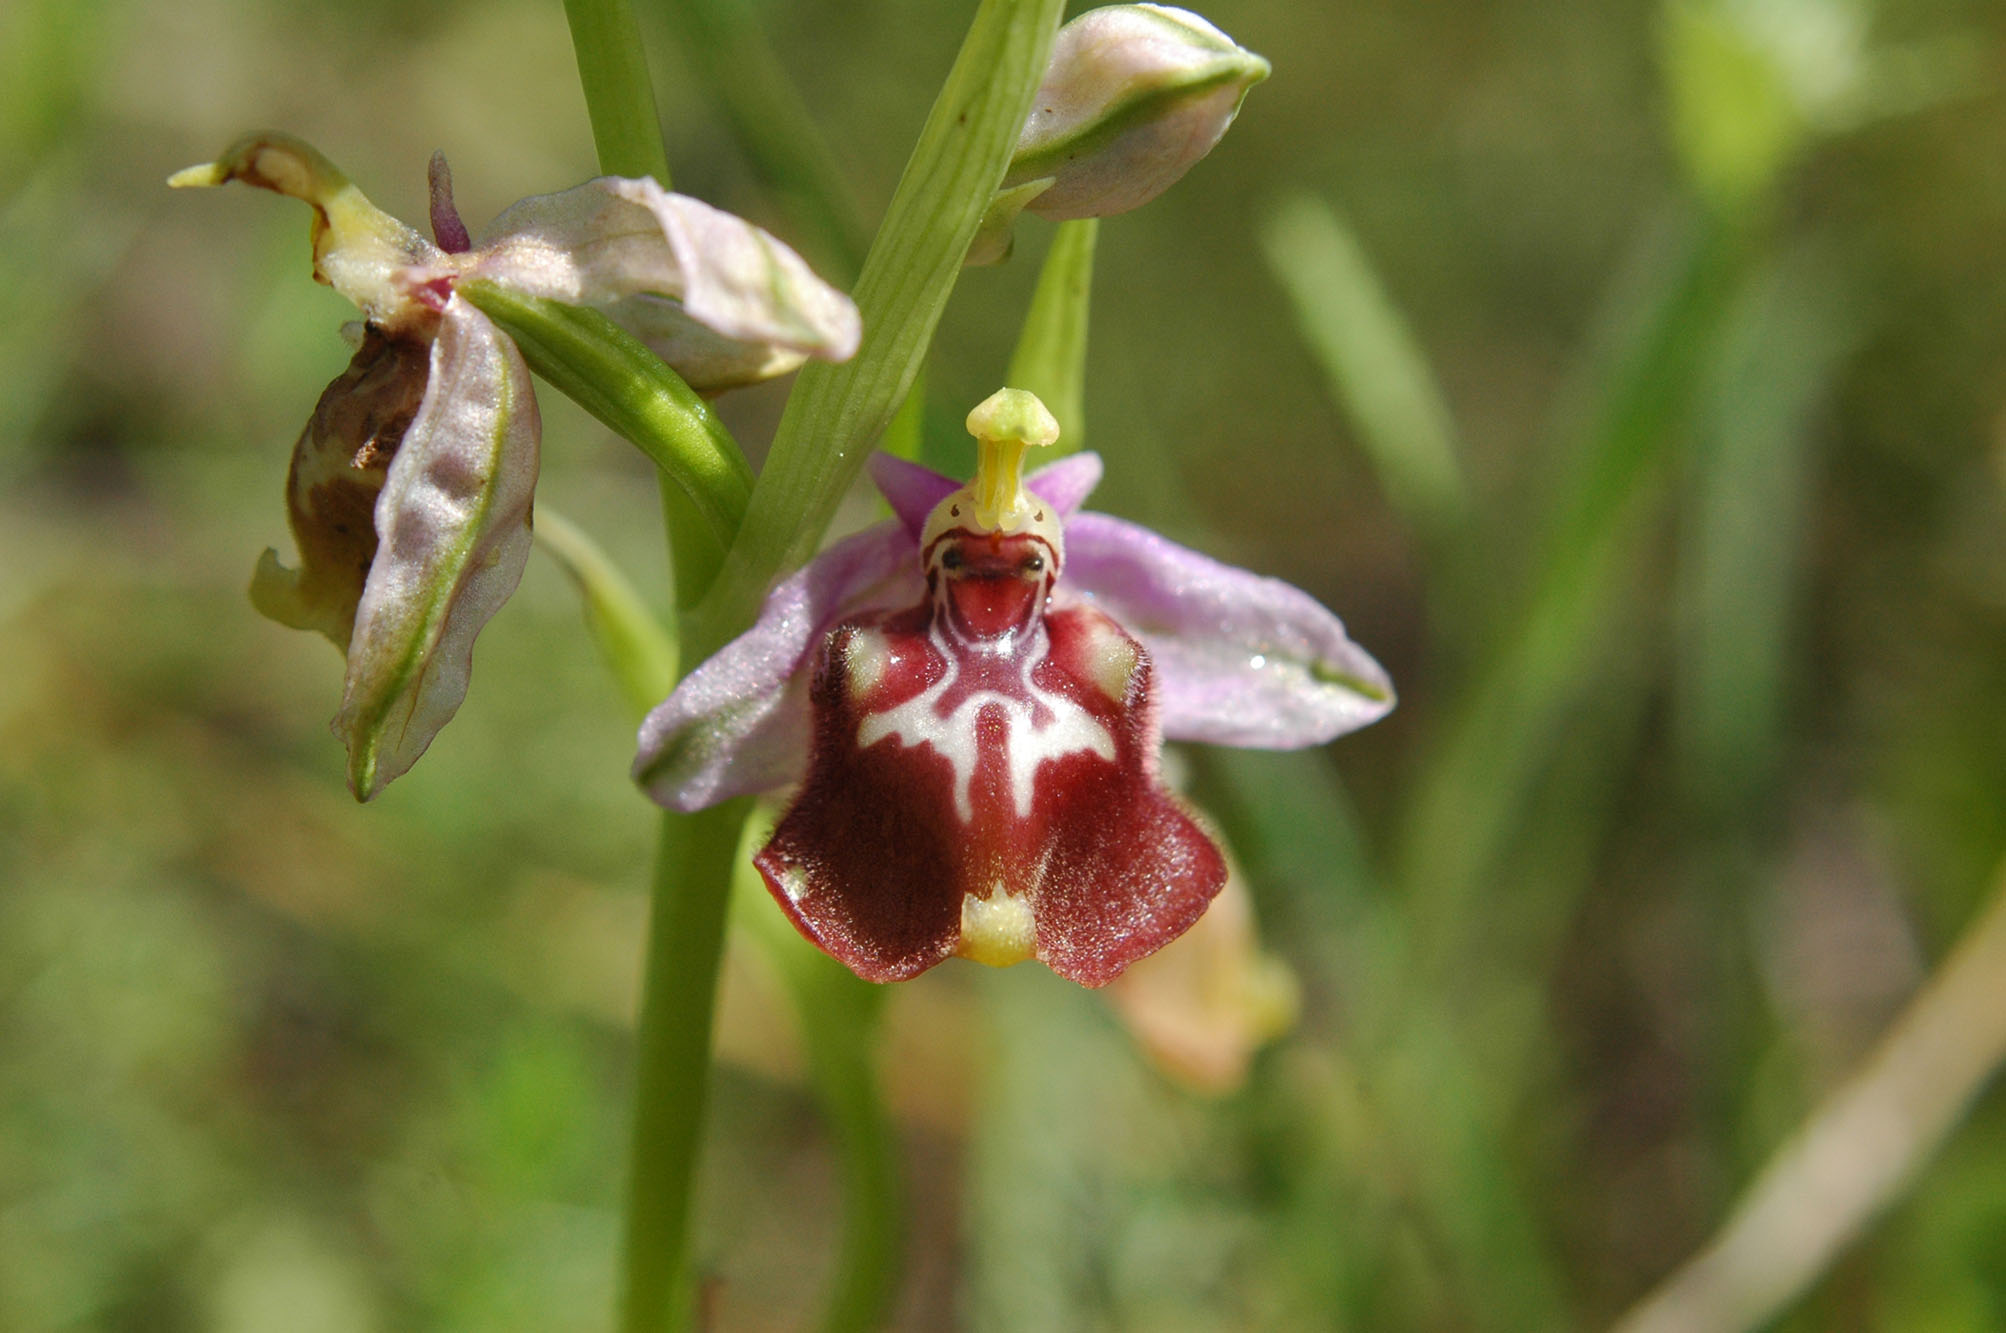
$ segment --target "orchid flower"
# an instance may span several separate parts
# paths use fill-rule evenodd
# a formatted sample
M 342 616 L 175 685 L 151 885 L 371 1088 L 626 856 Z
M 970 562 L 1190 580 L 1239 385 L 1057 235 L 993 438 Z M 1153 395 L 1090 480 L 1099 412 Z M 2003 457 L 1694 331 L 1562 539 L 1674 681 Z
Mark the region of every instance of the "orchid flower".
M 883 454 L 870 467 L 896 518 L 837 544 L 771 592 L 755 625 L 692 673 L 643 723 L 635 775 L 659 803 L 688 812 L 734 796 L 801 785 L 756 864 L 779 905 L 813 942 L 870 981 L 907 979 L 955 954 L 998 966 L 1035 958 L 1075 981 L 1098 987 L 1193 924 L 1226 880 L 1226 864 L 1210 837 L 1158 780 L 1162 738 L 1267 748 L 1314 746 L 1385 715 L 1394 702 L 1387 676 L 1316 600 L 1290 585 L 1221 564 L 1133 524 L 1080 509 L 1102 472 L 1099 458 L 1083 452 L 1023 478 L 1025 449 L 1057 438 L 1057 424 L 1032 394 L 1004 389 L 970 414 L 980 459 L 969 486 Z
M 243 138 L 216 161 L 175 174 L 173 186 L 212 186 L 238 180 L 310 203 L 315 277 L 356 303 L 365 321 L 348 371 L 328 386 L 295 447 L 288 482 L 289 519 L 302 563 L 293 571 L 267 550 L 251 585 L 255 606 L 282 624 L 326 633 L 348 657 L 344 694 L 332 729 L 348 745 L 350 787 L 365 801 L 414 763 L 465 697 L 475 636 L 517 586 L 528 556 L 541 427 L 527 367 L 514 343 L 455 288 L 477 278 L 526 296 L 600 308 L 647 343 L 697 390 L 710 392 L 791 370 L 810 355 L 840 361 L 856 350 L 860 320 L 848 298 L 816 277 L 800 257 L 758 227 L 645 179 L 601 178 L 560 193 L 523 199 L 500 215 L 476 243 L 459 218 L 442 156 L 432 160 L 431 239 L 377 209 L 317 150 L 289 136 L 265 132 Z

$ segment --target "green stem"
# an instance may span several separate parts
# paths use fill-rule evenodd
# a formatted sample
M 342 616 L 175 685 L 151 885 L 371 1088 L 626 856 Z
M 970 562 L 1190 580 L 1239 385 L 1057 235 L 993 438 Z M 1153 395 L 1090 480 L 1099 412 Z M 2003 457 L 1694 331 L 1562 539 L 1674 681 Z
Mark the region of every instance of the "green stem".
M 535 543 L 560 565 L 579 588 L 588 627 L 636 719 L 643 716 L 672 690 L 678 677 L 677 645 L 623 572 L 589 535 L 544 503 L 536 505 L 534 532 Z
M 977 224 L 1006 167 L 1048 56 L 1063 0 L 984 0 L 920 138 L 856 287 L 866 335 L 859 355 L 844 366 L 812 365 L 799 378 L 729 558 L 684 637 L 684 662 L 699 662 L 748 624 L 773 577 L 814 550 L 843 492 L 913 382 Z M 733 858 L 746 809 L 741 800 L 687 818 L 665 817 L 656 879 L 641 1025 L 622 1328 L 631 1333 L 674 1327 L 688 1311 L 684 1259 L 707 1073 L 712 1010 Z M 608 171 L 667 175 L 636 27 L 626 0 L 566 0 L 602 165 Z M 853 1257 L 857 1296 L 841 1294 L 831 1320 L 850 1318 L 863 1328 L 886 1296 L 892 1230 L 881 1227 L 851 1241 L 879 1254 Z M 708 580 L 678 563 L 678 601 L 686 606 Z M 665 489 L 665 510 L 674 523 L 682 500 Z
M 621 1327 L 624 1333 L 657 1333 L 687 1325 L 690 1294 L 685 1259 L 708 1079 L 717 972 L 724 939 L 728 892 L 749 800 L 740 799 L 689 816 L 665 814 L 661 824 L 647 951 L 646 979 L 636 1042 L 636 1081 L 626 1225 Z
M 812 945 L 772 907 L 764 886 L 748 865 L 750 849 L 771 833 L 756 820 L 741 848 L 739 883 L 734 894 L 734 923 L 758 944 L 789 996 L 797 1019 L 815 1090 L 836 1143 L 844 1203 L 844 1226 L 820 1325 L 825 1333 L 863 1333 L 884 1327 L 901 1263 L 901 1197 L 895 1128 L 881 1098 L 874 1058 L 887 989 L 862 981 Z
M 854 279 L 863 260 L 868 231 L 860 222 L 854 196 L 815 116 L 767 40 L 754 9 L 739 0 L 672 0 L 662 8 L 689 56 L 688 65 L 757 173 L 782 199 L 791 218 L 808 233 L 816 258 L 836 264 L 842 283 Z
M 822 1324 L 827 1333 L 865 1333 L 883 1326 L 896 1290 L 902 1251 L 900 1190 L 896 1134 L 879 1092 L 873 1057 L 879 1034 L 883 992 L 848 973 L 842 966 L 818 954 L 813 959 L 817 974 L 797 991 L 797 1007 L 819 1097 L 838 1139 L 845 1211 L 843 1241 Z
M 653 177 L 666 188 L 670 185 L 669 167 L 639 25 L 628 0 L 565 0 L 565 7 L 601 171 L 616 175 Z
M 1573 458 L 1528 596 L 1489 661 L 1464 693 L 1451 726 L 1423 771 L 1406 826 L 1401 871 L 1411 897 L 1424 965 L 1436 977 L 1453 976 L 1484 937 L 1481 914 L 1471 908 L 1504 853 L 1529 793 L 1563 735 L 1566 714 L 1586 682 L 1611 621 L 1611 610 L 1645 534 L 1650 532 L 1677 428 L 1683 419 L 1704 350 L 1711 342 L 1745 252 L 1740 236 L 1703 223 L 1698 233 L 1683 239 L 1640 326 L 1630 331 L 1606 395 Z
M 749 802 L 740 799 L 691 816 L 662 814 L 644 969 L 644 998 L 636 1036 L 636 1085 L 624 1247 L 620 1328 L 626 1333 L 655 1333 L 686 1326 L 691 1310 L 686 1256 L 711 1053 L 712 1023 L 733 865 Z M 667 187 L 670 176 L 639 28 L 628 0 L 566 0 L 566 10 L 602 170 L 620 175 L 650 175 Z M 744 511 L 730 515 L 730 530 L 717 532 L 702 520 L 704 494 L 660 470 L 663 512 L 669 524 L 678 605 L 691 606 L 711 581 Z M 663 437 L 644 429 L 628 437 L 644 447 Z M 618 376 L 593 375 L 602 388 L 623 382 Z M 743 468 L 736 444 L 722 456 Z M 710 417 L 693 417 L 708 437 Z M 701 654 L 684 653 L 683 663 L 701 661 Z
M 926 375 L 922 366 L 897 412 L 881 436 L 878 447 L 883 451 L 910 461 L 920 461 L 925 449 Z
M 1357 441 L 1400 517 L 1442 554 L 1454 549 L 1469 527 L 1470 503 L 1454 422 L 1426 354 L 1377 273 L 1363 244 L 1338 212 L 1321 198 L 1305 193 L 1283 200 L 1264 221 L 1260 237 L 1271 269 L 1292 303 L 1303 339 L 1321 365 L 1333 398 L 1349 418 Z

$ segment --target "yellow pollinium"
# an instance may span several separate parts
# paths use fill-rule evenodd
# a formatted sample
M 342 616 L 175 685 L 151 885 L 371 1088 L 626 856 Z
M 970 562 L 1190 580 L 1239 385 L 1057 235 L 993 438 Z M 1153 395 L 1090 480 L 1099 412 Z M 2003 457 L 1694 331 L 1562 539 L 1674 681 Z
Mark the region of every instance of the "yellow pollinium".
M 967 416 L 967 429 L 978 441 L 977 473 L 971 484 L 977 522 L 989 530 L 1002 531 L 1023 527 L 1032 503 L 1023 485 L 1023 460 L 1027 448 L 1048 446 L 1057 440 L 1061 431 L 1056 420 L 1036 395 L 1024 390 L 1004 388 L 982 402 Z

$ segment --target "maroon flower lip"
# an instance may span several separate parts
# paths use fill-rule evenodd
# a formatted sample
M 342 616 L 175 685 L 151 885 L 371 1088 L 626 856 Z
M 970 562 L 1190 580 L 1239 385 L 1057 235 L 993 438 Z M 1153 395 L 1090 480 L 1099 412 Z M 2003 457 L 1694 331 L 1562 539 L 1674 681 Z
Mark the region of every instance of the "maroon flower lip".
M 809 938 L 869 981 L 902 981 L 956 954 L 996 965 L 1036 958 L 1074 981 L 1096 987 L 1189 928 L 1222 886 L 1227 872 L 1220 851 L 1157 781 L 1147 659 L 1130 637 L 1092 608 L 1074 607 L 1046 615 L 1016 653 L 979 653 L 922 608 L 845 625 L 826 638 L 810 696 L 815 728 L 807 779 L 755 864 L 781 906 Z M 1118 698 L 1103 688 L 1110 654 L 1131 664 Z

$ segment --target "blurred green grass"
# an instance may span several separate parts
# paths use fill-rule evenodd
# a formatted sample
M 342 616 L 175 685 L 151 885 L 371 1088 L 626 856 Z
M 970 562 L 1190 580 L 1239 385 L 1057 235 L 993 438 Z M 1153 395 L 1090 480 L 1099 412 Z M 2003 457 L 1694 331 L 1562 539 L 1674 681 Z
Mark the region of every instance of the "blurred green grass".
M 1390 665 L 1404 699 L 1394 718 L 1321 754 L 1195 754 L 1193 786 L 1244 860 L 1270 943 L 1304 982 L 1304 1019 L 1229 1098 L 1198 1100 L 1147 1067 L 1105 1005 L 1039 974 L 946 968 L 891 995 L 882 1065 L 899 1120 L 911 1214 L 902 1328 L 1552 1328 L 1602 1323 L 1699 1243 L 1755 1167 L 1859 1054 L 1972 912 L 2006 846 L 2006 106 L 1996 73 L 2006 14 L 1973 0 L 1881 4 L 1874 43 L 1964 41 L 1939 68 L 1944 102 L 1875 123 L 1768 128 L 1752 148 L 1743 84 L 1664 76 L 1664 39 L 1713 50 L 1716 29 L 1645 6 L 1308 6 L 1234 0 L 1206 13 L 1277 67 L 1219 150 L 1158 204 L 1102 226 L 1085 410 L 1110 471 L 1096 504 L 1311 589 Z M 560 574 L 541 560 L 483 640 L 469 703 L 420 766 L 366 810 L 341 792 L 334 653 L 256 618 L 242 592 L 259 549 L 284 544 L 283 459 L 320 386 L 343 364 L 342 303 L 308 283 L 304 212 L 258 195 L 168 196 L 161 179 L 258 124 L 314 140 L 393 212 L 421 214 L 425 157 L 446 149 L 468 218 L 590 174 L 592 150 L 557 4 L 347 5 L 16 1 L 0 13 L 0 1085 L 0 1327 L 11 1329 L 589 1329 L 604 1326 L 624 1139 L 625 1059 L 651 819 L 625 780 L 631 729 Z M 834 1248 L 837 1168 L 775 980 L 745 958 L 731 968 L 700 1247 L 724 1329 L 799 1327 Z M 2006 1324 L 2006 1107 L 1995 1090 L 1907 1199 L 1782 1326 L 1986 1329 Z M 765 30 L 866 218 L 881 209 L 965 16 L 922 0 L 714 5 Z M 1336 208 L 1355 263 L 1402 333 L 1406 403 L 1443 403 L 1468 514 L 1414 523 L 1373 423 L 1335 392 L 1260 244 L 1275 207 L 1303 196 Z M 845 205 L 805 213 L 706 95 L 704 29 L 643 6 L 677 182 L 841 262 Z M 545 495 L 663 599 L 653 480 L 633 453 L 548 393 Z M 932 456 L 959 458 L 954 422 L 1003 374 L 1049 229 L 1026 227 L 1010 265 L 965 276 L 929 371 Z M 765 389 L 720 405 L 756 453 L 781 400 Z M 1827 7 L 1770 5 L 1788 38 Z M 1803 135 L 1749 200 L 1774 136 Z

